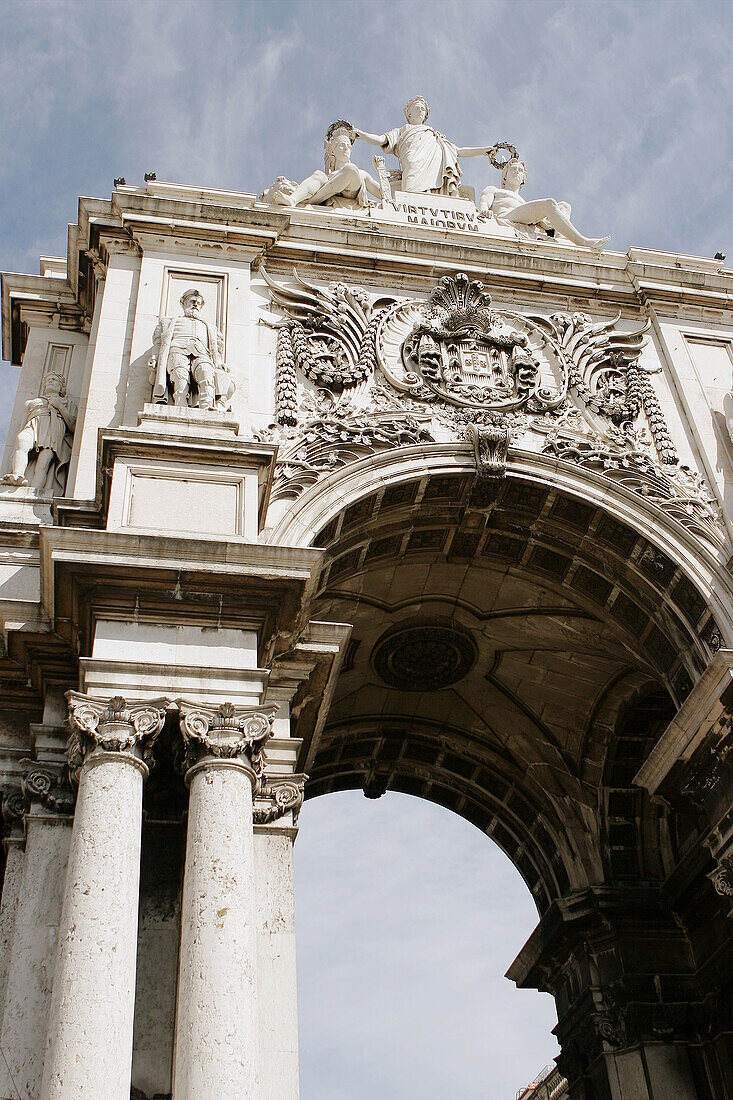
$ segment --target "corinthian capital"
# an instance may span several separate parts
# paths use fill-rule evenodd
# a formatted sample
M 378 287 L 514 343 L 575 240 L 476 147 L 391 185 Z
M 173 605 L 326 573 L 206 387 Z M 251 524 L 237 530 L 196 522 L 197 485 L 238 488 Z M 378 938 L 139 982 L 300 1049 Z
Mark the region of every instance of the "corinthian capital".
M 108 700 L 92 698 L 87 695 L 70 690 L 66 695 L 69 707 L 69 736 L 67 744 L 67 756 L 71 778 L 75 779 L 88 754 L 96 748 L 111 752 L 134 753 L 138 748 L 145 764 L 151 763 L 153 743 L 164 725 L 167 700 L 161 699 L 136 703 L 129 703 L 119 695 Z
M 186 747 L 189 766 L 207 755 L 225 759 L 242 758 L 250 764 L 258 779 L 263 772 L 262 749 L 272 734 L 272 722 L 278 707 L 257 707 L 239 706 L 228 702 L 215 706 L 191 703 L 179 699 L 178 704 L 181 723 L 181 731 Z

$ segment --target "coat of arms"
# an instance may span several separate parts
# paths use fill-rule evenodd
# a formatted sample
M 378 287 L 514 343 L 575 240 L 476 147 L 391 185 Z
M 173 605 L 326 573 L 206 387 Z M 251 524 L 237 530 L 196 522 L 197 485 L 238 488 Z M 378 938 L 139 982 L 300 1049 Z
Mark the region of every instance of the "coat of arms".
M 557 370 L 552 371 L 552 354 L 548 359 L 547 334 L 527 318 L 493 311 L 490 298 L 482 283 L 459 274 L 443 278 L 425 302 L 398 303 L 381 318 L 377 339 L 377 352 L 380 366 L 393 386 L 423 400 L 446 402 L 455 406 L 498 412 L 514 410 L 531 404 L 537 411 L 544 410 L 563 400 L 566 391 L 563 365 L 557 360 Z M 543 364 L 547 375 L 542 383 Z

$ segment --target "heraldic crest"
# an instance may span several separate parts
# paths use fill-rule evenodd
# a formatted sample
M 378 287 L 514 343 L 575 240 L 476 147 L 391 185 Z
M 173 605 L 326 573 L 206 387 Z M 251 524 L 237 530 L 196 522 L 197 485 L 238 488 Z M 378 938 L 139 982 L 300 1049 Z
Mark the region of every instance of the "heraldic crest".
M 481 408 L 510 409 L 524 405 L 537 387 L 539 376 L 539 363 L 530 350 L 526 334 L 510 327 L 491 310 L 491 297 L 480 282 L 469 280 L 465 274 L 442 278 L 426 302 L 423 320 L 416 322 L 402 349 L 402 359 L 407 373 L 414 373 L 437 398 L 461 405 Z

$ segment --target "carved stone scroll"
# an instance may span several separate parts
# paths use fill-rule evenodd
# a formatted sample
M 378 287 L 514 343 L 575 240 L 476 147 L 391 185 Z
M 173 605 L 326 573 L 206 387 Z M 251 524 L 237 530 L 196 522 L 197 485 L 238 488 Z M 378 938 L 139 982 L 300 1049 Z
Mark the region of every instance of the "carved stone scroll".
M 265 744 L 272 734 L 272 724 L 277 707 L 253 707 L 241 706 L 226 702 L 216 707 L 179 700 L 180 726 L 186 748 L 189 766 L 204 756 L 213 756 L 222 759 L 242 758 L 251 766 L 256 777 L 260 780 L 264 769 L 262 754 Z
M 147 702 L 129 703 L 120 695 L 107 701 L 98 699 L 70 690 L 66 695 L 69 706 L 69 725 L 70 733 L 67 745 L 67 756 L 71 781 L 77 781 L 79 771 L 87 755 L 98 748 L 108 752 L 133 753 L 139 747 L 144 763 L 150 767 L 154 742 L 163 727 L 168 699 L 158 699 Z
M 254 812 L 254 823 L 261 825 L 269 824 L 283 817 L 286 813 L 291 812 L 293 816 L 293 825 L 297 824 L 298 817 L 304 800 L 304 787 L 308 777 L 304 774 L 296 774 L 291 776 L 267 778 L 258 793 L 258 799 L 267 799 L 270 804 L 266 807 L 255 807 Z

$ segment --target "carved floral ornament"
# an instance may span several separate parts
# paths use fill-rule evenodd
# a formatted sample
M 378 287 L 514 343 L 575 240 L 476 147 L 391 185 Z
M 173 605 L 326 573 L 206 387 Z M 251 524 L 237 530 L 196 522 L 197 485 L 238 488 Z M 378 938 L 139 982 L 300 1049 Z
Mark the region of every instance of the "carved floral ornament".
M 605 476 L 653 502 L 699 537 L 718 545 L 724 540 L 719 512 L 700 474 L 681 466 L 651 379 L 659 370 L 641 362 L 648 323 L 628 333 L 617 329 L 618 319 L 596 322 L 584 313 L 526 314 L 495 308 L 483 284 L 462 274 L 443 277 L 425 299 L 395 299 L 342 283 L 314 284 L 295 272 L 292 283 L 276 280 L 261 268 L 274 310 L 262 320 L 277 330 L 276 423 L 259 437 L 279 443 L 279 459 L 272 499 L 295 499 L 304 489 L 335 469 L 387 448 L 466 440 L 472 445 L 479 477 L 497 477 L 505 473 L 509 447 L 527 432 L 541 432 L 540 450 Z
M 223 759 L 243 758 L 250 764 L 259 783 L 264 772 L 263 749 L 272 734 L 272 722 L 278 707 L 258 708 L 237 706 L 227 702 L 214 707 L 178 700 L 181 723 L 181 731 L 186 748 L 189 764 L 208 754 Z

